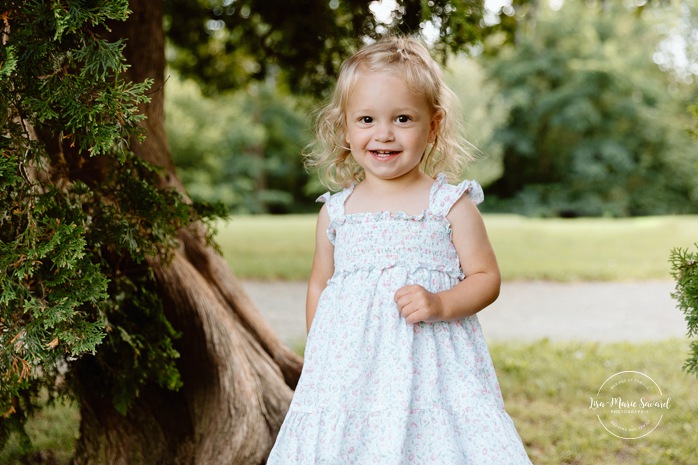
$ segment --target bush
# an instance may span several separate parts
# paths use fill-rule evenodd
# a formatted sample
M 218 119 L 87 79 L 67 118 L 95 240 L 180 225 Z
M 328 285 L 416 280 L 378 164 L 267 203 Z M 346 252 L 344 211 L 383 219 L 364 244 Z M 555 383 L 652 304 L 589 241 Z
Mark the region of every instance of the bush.
M 672 297 L 677 300 L 679 309 L 683 312 L 687 323 L 687 333 L 688 337 L 693 339 L 690 346 L 689 357 L 686 361 L 683 368 L 689 373 L 695 374 L 698 378 L 698 337 L 698 252 L 691 252 L 687 249 L 677 248 L 671 252 L 672 277 L 676 280 L 676 287 Z

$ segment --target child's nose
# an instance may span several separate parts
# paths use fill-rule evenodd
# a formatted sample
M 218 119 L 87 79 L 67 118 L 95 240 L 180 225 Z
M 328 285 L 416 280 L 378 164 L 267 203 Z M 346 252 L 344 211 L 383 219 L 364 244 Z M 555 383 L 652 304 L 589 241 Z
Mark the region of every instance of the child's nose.
M 382 142 L 389 141 L 394 139 L 394 135 L 392 125 L 388 123 L 380 123 L 375 126 L 376 130 L 374 135 L 374 139 Z

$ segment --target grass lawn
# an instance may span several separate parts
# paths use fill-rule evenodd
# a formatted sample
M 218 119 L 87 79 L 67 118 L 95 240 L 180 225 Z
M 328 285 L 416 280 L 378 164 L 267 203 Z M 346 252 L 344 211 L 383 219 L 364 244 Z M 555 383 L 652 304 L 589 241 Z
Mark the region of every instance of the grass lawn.
M 658 343 L 629 344 L 553 343 L 542 341 L 526 344 L 492 344 L 490 348 L 507 409 L 515 423 L 533 463 L 537 465 L 601 465 L 622 464 L 645 465 L 658 464 L 687 465 L 696 463 L 695 442 L 698 437 L 698 380 L 680 371 L 688 345 L 686 341 L 670 340 Z M 621 439 L 612 435 L 603 428 L 594 411 L 590 409 L 590 402 L 606 379 L 617 373 L 630 370 L 641 372 L 652 378 L 661 389 L 663 394 L 671 398 L 670 408 L 665 412 L 657 428 L 647 436 L 636 439 Z
M 696 464 L 695 441 L 698 436 L 698 381 L 682 372 L 681 368 L 687 349 L 687 342 L 676 340 L 637 344 L 618 343 L 604 344 L 581 342 L 553 343 L 545 340 L 531 343 L 493 343 L 490 348 L 508 412 L 512 417 L 534 465 L 608 465 L 612 464 L 643 465 L 692 465 Z M 634 440 L 624 440 L 613 436 L 603 429 L 595 414 L 589 407 L 590 399 L 609 376 L 624 370 L 640 371 L 655 380 L 664 394 L 671 397 L 671 404 L 658 427 L 650 435 Z M 59 465 L 67 464 L 77 432 L 77 413 L 73 407 L 60 406 L 45 410 L 30 423 L 30 434 L 36 443 L 32 450 L 53 449 Z M 28 463 L 20 458 L 27 453 L 14 438 L 0 455 L 0 464 L 17 465 Z
M 30 419 L 27 425 L 27 432 L 31 443 L 25 443 L 16 435 L 11 436 L 7 446 L 0 451 L 0 465 L 15 465 L 52 464 L 61 465 L 68 464 L 73 452 L 74 446 L 79 433 L 79 425 L 80 415 L 77 406 L 70 402 L 55 404 L 49 407 L 45 407 L 36 415 Z
M 257 216 L 234 216 L 229 221 L 219 224 L 216 239 L 225 257 L 236 274 L 242 278 L 272 280 L 276 279 L 289 280 L 306 280 L 310 270 L 314 248 L 315 227 L 316 215 L 286 215 L 282 216 L 261 215 Z
M 595 218 L 573 219 L 540 219 L 511 215 L 486 215 L 484 219 L 493 245 L 497 254 L 504 280 L 535 279 L 559 281 L 670 279 L 668 258 L 673 247 L 692 247 L 698 240 L 698 216 L 667 216 L 615 219 Z M 243 278 L 269 280 L 306 280 L 311 266 L 314 243 L 315 215 L 291 215 L 287 216 L 236 216 L 219 227 L 217 239 L 226 258 L 238 275 Z

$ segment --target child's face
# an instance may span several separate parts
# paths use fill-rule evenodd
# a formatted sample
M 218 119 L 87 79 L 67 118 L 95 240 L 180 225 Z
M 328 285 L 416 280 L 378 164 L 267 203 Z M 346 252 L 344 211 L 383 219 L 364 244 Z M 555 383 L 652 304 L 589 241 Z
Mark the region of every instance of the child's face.
M 371 72 L 361 74 L 349 97 L 346 112 L 346 140 L 356 161 L 365 171 L 367 180 L 372 177 L 383 179 L 394 179 L 419 172 L 419 165 L 428 144 L 432 142 L 438 128 L 438 118 L 430 111 L 426 96 L 412 93 L 403 79 L 388 73 Z

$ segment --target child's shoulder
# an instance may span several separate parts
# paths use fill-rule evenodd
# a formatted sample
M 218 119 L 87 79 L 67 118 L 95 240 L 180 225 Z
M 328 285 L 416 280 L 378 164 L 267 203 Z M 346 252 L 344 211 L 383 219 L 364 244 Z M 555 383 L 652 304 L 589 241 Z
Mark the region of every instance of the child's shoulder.
M 478 182 L 473 180 L 464 180 L 456 184 L 452 184 L 448 182 L 446 175 L 442 173 L 437 176 L 432 193 L 431 205 L 433 210 L 437 213 L 447 215 L 456 205 L 467 201 L 467 204 L 474 206 L 480 203 L 484 200 L 483 190 Z
M 335 193 L 329 191 L 324 193 L 316 199 L 316 202 L 320 202 L 324 204 L 321 210 L 325 210 L 330 218 L 335 218 L 343 214 L 345 201 L 354 189 L 354 184 L 352 184 Z
M 319 196 L 315 201 L 327 204 L 334 203 L 346 198 L 354 189 L 354 184 L 350 184 L 349 186 L 345 187 L 338 191 L 332 192 L 333 191 L 328 191 Z

